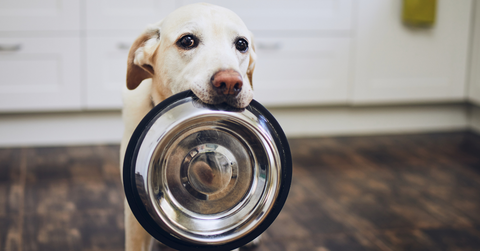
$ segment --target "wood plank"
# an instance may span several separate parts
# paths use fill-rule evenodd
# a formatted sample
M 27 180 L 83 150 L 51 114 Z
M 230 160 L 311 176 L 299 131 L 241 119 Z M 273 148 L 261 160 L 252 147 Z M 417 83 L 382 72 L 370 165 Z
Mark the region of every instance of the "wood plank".
M 290 140 L 294 164 L 292 188 L 287 203 L 275 222 L 263 235 L 261 245 L 255 250 L 315 250 L 320 251 L 353 250 L 480 250 L 480 157 L 480 136 L 469 132 L 376 136 L 307 138 Z M 120 182 L 118 145 L 99 145 L 95 146 L 0 149 L 0 250 L 20 250 L 24 251 L 57 250 L 87 251 L 102 250 L 123 250 L 124 236 L 123 207 L 123 189 Z M 155 250 L 172 250 L 159 247 Z

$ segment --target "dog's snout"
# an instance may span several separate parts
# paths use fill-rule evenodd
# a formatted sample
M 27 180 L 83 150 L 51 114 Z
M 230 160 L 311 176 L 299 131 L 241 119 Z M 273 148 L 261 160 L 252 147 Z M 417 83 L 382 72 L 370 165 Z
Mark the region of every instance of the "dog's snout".
M 211 79 L 212 84 L 217 93 L 225 95 L 236 95 L 242 90 L 243 82 L 241 75 L 236 71 L 232 70 L 222 70 L 213 75 Z

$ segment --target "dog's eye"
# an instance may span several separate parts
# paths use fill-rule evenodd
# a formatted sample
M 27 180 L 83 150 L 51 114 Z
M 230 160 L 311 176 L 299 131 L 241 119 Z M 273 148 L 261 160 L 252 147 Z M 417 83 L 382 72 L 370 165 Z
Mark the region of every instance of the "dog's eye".
M 242 52 L 246 52 L 248 48 L 248 42 L 244 39 L 241 38 L 239 39 L 235 42 L 235 46 L 238 51 Z
M 192 49 L 198 46 L 198 40 L 195 36 L 191 35 L 185 35 L 177 41 L 177 45 L 182 48 L 185 49 Z

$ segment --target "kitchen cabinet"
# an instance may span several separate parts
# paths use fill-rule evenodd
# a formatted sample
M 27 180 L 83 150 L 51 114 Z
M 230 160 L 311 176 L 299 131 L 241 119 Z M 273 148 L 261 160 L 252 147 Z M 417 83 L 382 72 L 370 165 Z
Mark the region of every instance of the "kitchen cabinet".
M 58 0 L 54 1 L 14 0 L 0 1 L 0 112 L 48 111 L 69 110 L 80 110 L 82 102 L 81 49 L 80 22 L 80 1 Z
M 175 0 L 124 0 L 120 1 L 110 0 L 86 0 L 86 28 L 87 32 L 94 31 L 108 31 L 131 30 L 135 30 L 140 33 L 148 24 L 152 24 L 158 22 L 171 12 L 176 9 L 176 5 Z
M 253 31 L 281 31 L 285 32 L 292 31 L 349 31 L 352 25 L 354 0 L 299 0 L 295 1 L 285 0 L 246 0 L 242 1 L 228 0 L 206 0 L 206 2 L 225 7 L 233 11 L 240 16 L 249 29 Z M 194 0 L 177 1 L 182 5 L 190 4 L 198 2 Z
M 347 32 L 351 30 L 353 1 L 349 0 L 333 1 L 334 0 L 312 1 L 301 0 L 296 2 L 286 1 L 210 1 L 206 2 L 223 6 L 236 12 L 254 33 L 258 59 L 253 78 L 256 99 L 269 106 L 305 105 L 339 103 L 347 103 L 348 89 L 348 74 L 350 42 Z M 127 1 L 120 6 L 112 5 L 106 1 L 87 1 L 87 69 L 87 91 L 86 108 L 91 109 L 108 109 L 121 107 L 121 98 L 120 91 L 125 84 L 126 60 L 129 45 L 149 23 L 157 22 L 176 7 L 197 2 L 187 0 L 157 2 L 149 0 L 146 5 L 152 8 L 134 23 L 124 23 L 137 14 L 141 15 L 141 7 Z M 137 32 L 127 37 L 107 36 L 115 31 L 125 32 L 136 27 Z M 318 33 L 338 31 L 338 35 L 319 36 Z M 299 31 L 306 35 L 302 37 L 295 36 L 291 31 Z M 281 32 L 280 36 L 270 36 L 269 32 Z M 106 17 L 111 17 L 110 21 L 99 23 Z M 122 10 L 126 13 L 131 6 L 133 12 L 122 14 Z M 96 30 L 106 30 L 107 35 Z M 315 35 L 311 36 L 309 31 L 315 31 Z M 162 11 L 158 10 L 160 6 L 164 6 Z M 151 13 L 158 13 L 157 17 Z
M 81 106 L 81 95 L 80 52 L 81 50 L 79 38 L 70 38 L 56 37 L 50 38 L 0 37 L 0 112 L 32 111 L 65 110 L 80 110 Z
M 468 97 L 470 101 L 471 101 L 478 106 L 480 106 L 480 2 L 476 1 L 474 8 L 474 20 L 472 25 L 473 27 L 472 31 L 473 31 L 472 35 L 471 62 L 470 68 Z M 477 110 L 476 114 L 480 114 Z M 480 129 L 480 122 L 478 126 Z M 479 116 L 476 117 L 480 118 Z
M 263 104 L 267 106 L 296 106 L 326 104 L 346 104 L 348 96 L 348 77 L 351 41 L 350 34 L 352 27 L 354 0 L 321 0 L 277 1 L 269 0 L 261 1 L 249 0 L 240 2 L 236 1 L 211 0 L 206 2 L 223 6 L 230 9 L 239 15 L 254 35 L 257 58 L 256 67 L 253 75 L 254 97 Z M 192 3 L 196 1 L 185 0 L 179 1 L 183 5 Z
M 253 79 L 256 99 L 268 107 L 298 106 L 445 102 L 471 100 L 480 103 L 479 59 L 478 16 L 475 24 L 471 59 L 469 53 L 469 45 L 473 0 L 438 0 L 436 23 L 430 28 L 410 28 L 401 23 L 401 1 L 369 0 L 300 0 L 296 1 L 248 0 L 240 2 L 231 0 L 209 0 L 208 2 L 230 8 L 239 15 L 253 32 L 258 57 Z M 190 0 L 124 0 L 120 1 L 104 0 L 58 0 L 54 1 L 9 0 L 0 2 L 0 112 L 11 112 L 78 110 L 117 110 L 121 108 L 121 91 L 125 84 L 126 60 L 129 46 L 148 24 L 156 23 L 177 7 L 195 2 Z M 475 13 L 479 14 L 477 2 Z M 469 71 L 469 58 L 472 63 Z
M 283 37 L 263 38 L 259 36 L 256 41 L 257 54 L 258 58 L 253 78 L 254 94 L 255 99 L 268 106 L 310 105 L 317 104 L 339 104 L 347 102 L 348 90 L 348 75 L 350 44 L 350 38 L 321 37 L 307 38 L 293 38 Z
M 414 28 L 408 27 L 401 22 L 401 1 L 369 0 L 360 0 L 358 4 L 358 17 L 354 47 L 355 53 L 354 57 L 353 86 L 351 101 L 356 104 L 375 103 L 415 103 L 449 101 L 461 101 L 465 99 L 466 78 L 472 1 L 438 0 L 436 23 L 430 28 Z
M 121 94 L 122 88 L 125 84 L 127 64 L 126 61 L 129 49 L 134 40 L 136 35 L 130 35 L 109 37 L 91 36 L 87 37 L 86 42 L 86 90 L 85 94 L 86 98 L 85 103 L 86 109 L 117 109 L 122 107 L 122 96 Z
M 0 2 L 0 31 L 72 31 L 76 31 L 80 30 L 80 8 L 81 2 L 77 0 L 76 1 L 68 0 L 45 0 L 41 1 L 35 0 L 4 0 Z

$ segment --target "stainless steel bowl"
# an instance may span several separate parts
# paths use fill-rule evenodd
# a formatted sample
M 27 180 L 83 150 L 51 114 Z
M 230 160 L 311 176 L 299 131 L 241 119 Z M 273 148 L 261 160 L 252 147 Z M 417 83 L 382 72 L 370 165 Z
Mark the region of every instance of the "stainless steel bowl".
M 132 211 L 142 226 L 154 237 L 170 247 L 181 250 L 230 250 L 246 244 L 262 233 L 274 220 L 285 203 L 291 183 L 292 164 L 288 142 L 280 126 L 271 114 L 255 100 L 245 109 L 237 109 L 223 105 L 204 105 L 189 90 L 175 95 L 162 102 L 148 113 L 138 126 L 130 140 L 125 156 L 123 177 L 125 193 Z

